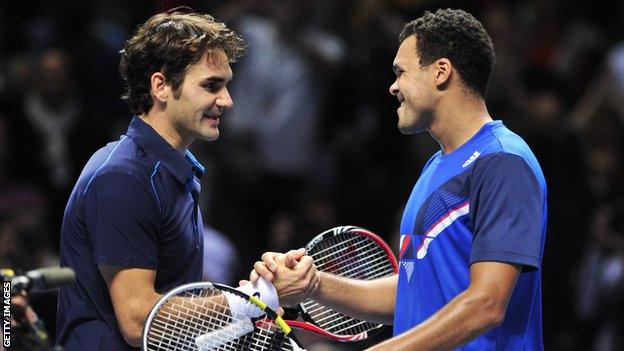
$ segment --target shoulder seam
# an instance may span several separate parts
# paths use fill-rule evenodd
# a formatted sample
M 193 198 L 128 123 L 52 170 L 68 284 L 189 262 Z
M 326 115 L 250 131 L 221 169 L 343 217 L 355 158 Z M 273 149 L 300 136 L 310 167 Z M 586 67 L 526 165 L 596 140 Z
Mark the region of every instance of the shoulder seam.
M 533 180 L 537 183 L 540 190 L 543 194 L 543 196 L 546 196 L 546 188 L 542 186 L 537 173 L 535 169 L 531 165 L 527 159 L 522 155 L 517 154 L 509 152 L 499 151 L 499 152 L 487 154 L 484 156 L 493 155 L 493 156 L 486 160 L 481 164 L 480 164 L 479 168 L 483 167 L 489 162 L 497 158 L 507 156 L 515 158 L 520 160 L 529 171 L 532 176 Z M 477 167 L 477 163 L 472 168 L 473 174 L 471 175 L 475 175 Z
M 124 135 L 119 142 L 113 149 L 104 162 L 93 174 L 89 180 L 83 192 L 83 195 L 85 195 L 90 185 L 96 176 L 97 176 L 110 160 L 115 152 L 118 148 L 128 137 Z
M 154 177 L 156 174 L 158 170 L 161 163 L 161 161 L 158 161 L 154 167 L 154 169 L 150 177 L 150 181 L 152 189 L 156 198 L 158 204 L 159 210 L 162 214 L 162 206 L 157 192 L 156 189 L 154 181 Z
M 506 152 L 504 147 L 498 136 L 496 134 L 493 129 L 488 130 L 488 131 L 496 141 L 499 146 L 501 151 L 499 152 Z
M 500 157 L 509 156 L 520 159 L 521 160 L 530 167 L 530 166 L 527 160 L 521 155 L 516 154 L 514 153 L 503 151 L 499 151 L 495 152 L 489 153 L 483 155 L 479 158 L 482 160 L 488 156 L 490 156 L 489 158 L 484 161 L 483 160 L 482 166 L 487 163 L 496 158 Z
M 476 175 L 477 169 L 479 169 L 479 173 L 481 168 L 485 167 L 491 161 L 500 157 L 508 156 L 516 158 L 521 160 L 531 171 L 537 182 L 537 176 L 526 159 L 521 155 L 503 151 L 496 151 L 498 152 L 489 153 L 484 155 L 476 160 L 478 161 L 480 160 L 484 162 L 475 162 L 474 166 L 471 169 L 471 175 Z M 491 156 L 485 160 L 482 159 L 488 156 Z

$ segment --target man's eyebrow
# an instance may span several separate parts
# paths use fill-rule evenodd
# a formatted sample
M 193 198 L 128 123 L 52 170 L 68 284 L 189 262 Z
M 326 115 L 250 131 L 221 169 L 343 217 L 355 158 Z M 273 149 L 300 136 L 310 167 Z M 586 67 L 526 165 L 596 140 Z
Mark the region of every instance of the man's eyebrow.
M 399 74 L 399 72 L 403 71 L 403 70 L 400 65 L 399 65 L 395 63 L 396 64 L 393 64 L 392 68 L 393 72 L 397 75 Z
M 205 78 L 200 81 L 202 84 L 209 83 L 227 83 L 233 77 L 214 76 L 210 76 Z

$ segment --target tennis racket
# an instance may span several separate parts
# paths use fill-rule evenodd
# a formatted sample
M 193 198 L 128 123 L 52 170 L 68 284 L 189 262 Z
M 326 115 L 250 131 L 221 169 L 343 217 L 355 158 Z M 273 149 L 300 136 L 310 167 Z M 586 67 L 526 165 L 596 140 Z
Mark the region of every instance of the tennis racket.
M 232 350 L 275 351 L 279 350 L 292 351 L 304 351 L 286 323 L 260 299 L 224 285 L 205 282 L 187 284 L 176 288 L 165 294 L 152 309 L 143 330 L 142 347 L 144 351 L 227 351 Z
M 389 276 L 398 273 L 398 263 L 389 246 L 377 235 L 365 229 L 354 226 L 341 226 L 326 231 L 313 238 L 306 246 L 307 254 L 313 258 L 317 270 L 350 278 L 364 280 L 371 280 Z M 376 334 L 383 330 L 384 325 L 356 319 L 334 310 L 311 299 L 307 299 L 298 305 L 295 311 L 305 321 L 285 320 L 289 326 L 314 332 L 333 340 L 346 342 L 363 340 Z

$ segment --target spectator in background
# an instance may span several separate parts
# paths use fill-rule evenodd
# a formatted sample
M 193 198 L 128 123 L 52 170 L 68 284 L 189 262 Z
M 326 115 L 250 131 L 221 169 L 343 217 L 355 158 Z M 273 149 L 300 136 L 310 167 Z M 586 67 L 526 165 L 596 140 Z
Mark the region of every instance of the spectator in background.
M 234 282 L 236 269 L 239 263 L 240 259 L 235 247 L 229 237 L 228 237 L 214 228 L 207 225 L 204 228 L 203 253 L 203 267 L 202 280 L 211 282 L 232 285 Z
M 132 30 L 135 23 L 149 16 L 154 5 L 148 6 L 136 1 L 129 2 L 122 0 L 109 0 L 105 2 L 96 1 L 91 3 L 93 7 L 91 18 L 85 23 L 84 36 L 84 42 L 77 51 L 76 67 L 79 71 L 78 82 L 82 92 L 81 96 L 86 116 L 84 123 L 89 123 L 93 132 L 88 135 L 97 135 L 99 140 L 91 141 L 93 148 L 88 150 L 79 164 L 83 164 L 88 158 L 93 150 L 109 140 L 124 132 L 127 124 L 123 117 L 128 109 L 119 98 L 123 92 L 123 85 L 118 75 L 110 73 L 116 71 L 119 63 L 119 51 Z M 97 93 L 91 93 L 95 82 L 97 86 Z
M 624 248 L 624 197 L 620 197 L 597 208 L 592 215 L 591 236 L 590 242 L 586 247 L 584 256 L 578 268 L 579 272 L 576 284 L 576 295 L 577 299 L 574 310 L 581 319 L 587 324 L 582 327 L 592 330 L 594 335 L 589 341 L 584 343 L 585 348 L 594 351 L 614 351 L 624 349 Z
M 72 161 L 69 142 L 71 133 L 76 129 L 80 111 L 80 106 L 75 93 L 73 77 L 70 71 L 69 57 L 59 49 L 50 49 L 43 52 L 39 57 L 32 75 L 32 84 L 26 94 L 23 104 L 24 113 L 26 118 L 24 127 L 31 129 L 24 132 L 23 139 L 19 139 L 19 143 L 32 142 L 40 143 L 39 147 L 32 147 L 33 157 L 21 157 L 22 161 L 29 164 L 24 166 L 26 172 L 33 172 L 32 165 L 32 160 L 41 165 L 43 169 L 44 179 L 49 179 L 52 187 L 58 189 L 66 189 L 72 181 L 75 166 Z M 37 138 L 28 137 L 37 135 Z
M 624 104 L 621 103 L 624 96 L 624 41 L 616 45 L 607 53 L 606 58 L 603 64 L 598 70 L 596 77 L 590 84 L 576 106 L 575 106 L 571 115 L 572 119 L 572 127 L 578 131 L 587 129 L 590 123 L 602 112 L 604 108 L 610 108 L 614 113 L 611 115 L 624 124 Z
M 47 207 L 47 200 L 39 187 L 22 183 L 11 177 L 7 172 L 7 161 L 11 136 L 6 128 L 6 122 L 0 117 L 0 268 L 5 267 L 25 271 L 44 266 L 58 265 L 58 260 L 55 251 L 50 245 L 46 224 L 44 220 Z
M 235 235 L 254 234 L 238 244 L 238 250 L 245 262 L 240 266 L 244 269 L 250 266 L 258 249 L 266 246 L 270 225 L 277 213 L 284 212 L 297 216 L 301 215 L 303 190 L 313 182 L 324 169 L 318 165 L 323 157 L 318 135 L 323 105 L 323 88 L 327 80 L 315 64 L 322 57 L 334 57 L 321 50 L 330 39 L 322 37 L 320 45 L 316 40 L 321 36 L 307 31 L 312 1 L 297 2 L 274 0 L 244 10 L 244 14 L 236 18 L 236 27 L 248 41 L 251 49 L 248 56 L 237 65 L 237 75 L 232 84 L 232 95 L 237 102 L 233 108 L 225 127 L 222 178 L 214 195 L 215 226 Z M 235 217 L 241 219 L 235 223 L 227 219 Z
M 411 171 L 421 168 L 426 161 L 427 150 L 434 151 L 437 145 L 428 138 L 396 138 L 396 127 L 389 111 L 394 110 L 395 102 L 387 93 L 388 82 L 394 79 L 391 71 L 383 68 L 392 65 L 392 58 L 396 51 L 396 34 L 403 26 L 405 17 L 420 11 L 424 4 L 410 1 L 384 1 L 367 0 L 352 2 L 346 14 L 337 21 L 345 22 L 344 33 L 349 48 L 345 61 L 344 73 L 333 82 L 334 89 L 332 105 L 326 110 L 324 131 L 329 135 L 327 142 L 330 146 L 336 167 L 334 186 L 336 210 L 339 217 L 347 218 L 347 222 L 370 228 L 380 228 L 380 234 L 385 235 L 392 224 L 393 209 L 400 204 L 396 201 L 418 176 Z
M 533 67 L 524 71 L 520 77 L 523 102 L 516 107 L 524 117 L 516 121 L 516 126 L 538 157 L 548 183 L 549 212 L 548 233 L 555 235 L 565 235 L 566 240 L 549 240 L 546 244 L 544 258 L 543 280 L 553 287 L 565 287 L 570 291 L 573 287 L 570 277 L 574 270 L 575 263 L 582 254 L 587 232 L 592 200 L 590 194 L 584 164 L 584 151 L 582 142 L 577 134 L 565 127 L 567 123 L 565 109 L 568 104 L 566 91 L 560 77 L 554 72 Z M 557 325 L 558 327 L 544 330 L 547 336 L 562 343 L 576 326 L 573 322 L 573 312 L 569 307 L 573 302 L 573 297 L 569 294 L 561 294 L 561 289 L 552 289 L 543 291 L 544 300 L 550 302 L 544 306 L 545 325 Z M 560 345 L 565 348 L 572 345 Z
M 44 323 L 29 304 L 25 296 L 17 294 L 11 296 L 11 332 L 12 342 L 10 350 L 15 351 L 50 351 L 50 338 L 45 329 Z M 0 350 L 4 351 L 1 345 Z
M 251 138 L 257 171 L 263 179 L 260 184 L 269 183 L 273 196 L 279 204 L 272 204 L 271 209 L 280 209 L 291 208 L 301 184 L 313 170 L 318 149 L 316 142 L 316 135 L 321 104 L 319 87 L 322 82 L 302 48 L 298 33 L 301 29 L 305 7 L 297 3 L 273 0 L 270 7 L 275 15 L 272 20 L 265 16 L 248 14 L 238 19 L 237 24 L 242 34 L 249 39 L 250 47 L 254 48 L 238 67 L 238 74 L 232 88 L 234 97 L 241 97 L 240 102 L 233 108 L 229 127 L 235 137 L 245 135 Z M 279 62 L 279 68 L 274 65 Z
M 7 172 L 10 168 L 6 162 L 11 138 L 7 130 L 5 121 L 0 114 L 0 268 L 10 268 L 18 272 L 23 272 L 41 267 L 58 266 L 57 250 L 51 245 L 50 230 L 45 220 L 45 215 L 48 210 L 48 200 L 41 188 L 31 184 L 25 184 L 11 177 Z M 56 291 L 40 293 L 31 301 L 43 320 L 47 320 L 44 326 L 48 328 L 48 335 L 54 335 L 56 307 Z M 26 338 L 22 343 L 15 343 L 16 350 L 36 350 L 29 343 L 30 338 Z M 21 332 L 30 335 L 32 330 L 27 327 L 16 331 L 16 335 Z M 38 323 L 39 327 L 43 328 L 43 323 Z
M 60 229 L 60 221 L 71 184 L 77 173 L 77 165 L 85 147 L 87 150 L 91 144 L 83 139 L 88 126 L 84 122 L 81 112 L 81 105 L 75 89 L 71 60 L 61 48 L 50 48 L 33 57 L 31 66 L 15 65 L 11 79 L 11 84 L 15 83 L 16 89 L 7 96 L 3 107 L 8 121 L 7 127 L 10 140 L 8 157 L 9 171 L 12 177 L 24 183 L 36 184 L 43 190 L 48 203 L 43 214 L 46 225 L 54 244 Z
M 577 322 L 583 338 L 578 341 L 585 349 L 605 351 L 621 350 L 624 346 L 622 329 L 624 310 L 623 296 L 624 288 L 624 228 L 622 219 L 624 211 L 624 185 L 621 181 L 624 177 L 624 109 L 621 104 L 624 97 L 624 44 L 621 42 L 608 51 L 602 66 L 597 69 L 598 73 L 587 88 L 570 115 L 571 120 L 570 129 L 579 134 L 583 141 L 585 168 L 590 195 L 591 208 L 587 211 L 590 215 L 588 226 L 590 238 L 582 247 L 583 249 L 576 266 L 579 275 L 574 276 L 576 289 L 576 302 L 574 310 L 577 317 L 583 324 Z

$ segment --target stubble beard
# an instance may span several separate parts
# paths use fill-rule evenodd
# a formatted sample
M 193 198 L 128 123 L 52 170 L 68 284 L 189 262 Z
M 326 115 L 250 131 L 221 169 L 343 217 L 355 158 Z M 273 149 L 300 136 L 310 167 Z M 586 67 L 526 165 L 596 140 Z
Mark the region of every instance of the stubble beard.
M 414 112 L 411 118 L 412 122 L 407 125 L 402 126 L 399 122 L 399 129 L 401 133 L 407 135 L 418 134 L 427 131 L 429 131 L 435 119 L 434 113 L 432 109 L 424 109 L 418 112 Z M 407 115 L 402 118 L 406 119 Z

